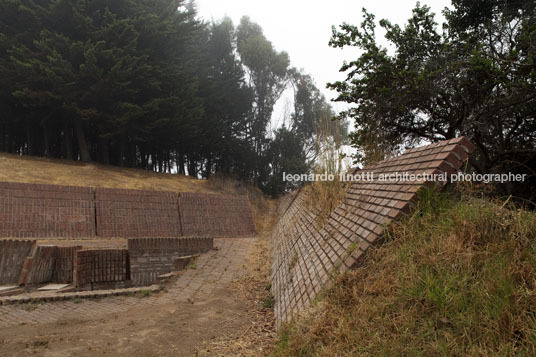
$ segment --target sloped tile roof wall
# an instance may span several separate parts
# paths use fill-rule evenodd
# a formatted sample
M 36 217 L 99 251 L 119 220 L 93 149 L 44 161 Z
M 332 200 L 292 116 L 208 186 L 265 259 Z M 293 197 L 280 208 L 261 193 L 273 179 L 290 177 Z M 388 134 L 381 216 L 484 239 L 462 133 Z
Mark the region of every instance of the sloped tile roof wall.
M 409 150 L 400 156 L 382 161 L 356 173 L 373 175 L 373 180 L 356 181 L 351 184 L 342 202 L 329 216 L 323 227 L 318 227 L 318 210 L 311 206 L 308 199 L 309 189 L 303 189 L 294 197 L 287 198 L 282 201 L 279 211 L 282 215 L 273 232 L 272 294 L 275 298 L 275 313 L 278 323 L 289 320 L 298 312 L 309 306 L 321 290 L 328 286 L 334 273 L 354 268 L 358 265 L 361 258 L 370 246 L 374 244 L 383 233 L 383 227 L 404 212 L 409 211 L 411 202 L 415 200 L 417 192 L 422 187 L 430 184 L 428 180 L 410 181 L 391 181 L 379 180 L 379 174 L 407 173 L 412 174 L 453 174 L 460 168 L 474 148 L 468 140 L 462 137 Z

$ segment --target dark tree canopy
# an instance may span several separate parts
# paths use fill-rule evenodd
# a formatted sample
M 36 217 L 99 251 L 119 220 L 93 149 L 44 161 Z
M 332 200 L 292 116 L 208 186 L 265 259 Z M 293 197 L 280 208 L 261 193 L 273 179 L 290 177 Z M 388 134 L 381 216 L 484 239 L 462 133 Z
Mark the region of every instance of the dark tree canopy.
M 527 184 L 514 187 L 509 183 L 501 188 L 506 192 L 532 199 L 536 197 L 535 183 L 536 169 L 536 24 L 535 3 L 530 1 L 468 0 L 454 0 L 452 9 L 444 12 L 447 20 L 442 32 L 438 31 L 433 15 L 428 7 L 417 5 L 404 28 L 384 20 L 378 23 L 386 31 L 385 38 L 392 47 L 392 51 L 379 45 L 376 39 L 374 16 L 363 10 L 363 21 L 359 27 L 344 23 L 337 31 L 334 27 L 330 45 L 334 47 L 356 46 L 362 50 L 362 54 L 356 59 L 343 65 L 341 71 L 347 72 L 347 80 L 328 85 L 339 93 L 337 101 L 355 104 L 339 116 L 353 118 L 356 130 L 352 133 L 352 142 L 361 151 L 358 160 L 363 162 L 372 161 L 423 141 L 437 141 L 464 135 L 477 145 L 477 151 L 471 158 L 471 168 L 481 173 L 499 173 L 510 171 L 529 174 L 531 178 Z
M 0 150 L 21 155 L 34 155 L 141 168 L 161 172 L 176 172 L 206 178 L 218 172 L 252 182 L 276 196 L 290 187 L 273 184 L 281 168 L 309 170 L 305 140 L 314 134 L 303 124 L 289 132 L 284 128 L 272 134 L 268 130 L 275 103 L 289 83 L 290 74 L 288 54 L 275 50 L 259 26 L 245 16 L 236 29 L 230 19 L 207 23 L 197 18 L 194 2 L 182 0 L 4 0 L 0 4 Z M 296 118 L 327 104 L 323 97 L 301 104 Z

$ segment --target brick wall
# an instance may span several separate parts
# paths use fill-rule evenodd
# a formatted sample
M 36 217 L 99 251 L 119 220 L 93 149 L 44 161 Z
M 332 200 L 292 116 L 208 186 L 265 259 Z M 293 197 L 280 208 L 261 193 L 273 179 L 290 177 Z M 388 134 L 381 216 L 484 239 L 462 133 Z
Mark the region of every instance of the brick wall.
M 19 285 L 28 285 L 45 283 L 47 282 L 52 282 L 58 250 L 58 246 L 44 246 L 34 245 L 30 254 L 24 261 L 23 267 L 18 281 Z
M 273 232 L 274 245 L 271 277 L 272 285 L 272 293 L 275 299 L 275 313 L 278 323 L 289 320 L 296 313 L 309 306 L 320 290 L 329 285 L 334 272 L 356 268 L 367 249 L 377 243 L 383 232 L 383 227 L 403 213 L 409 211 L 419 189 L 431 183 L 423 181 L 413 182 L 404 181 L 394 182 L 381 182 L 377 179 L 379 174 L 386 174 L 398 172 L 438 174 L 444 172 L 449 174 L 455 173 L 473 150 L 473 145 L 464 137 L 410 150 L 398 157 L 385 160 L 361 171 L 375 174 L 375 180 L 355 182 L 351 184 L 342 202 L 329 216 L 326 222 L 320 227 L 317 219 L 318 211 L 310 207 L 307 187 L 301 190 L 296 197 L 282 201 L 280 211 L 282 215 Z
M 75 252 L 73 268 L 73 284 L 78 288 L 90 287 L 95 284 L 103 284 L 119 282 L 123 282 L 129 280 L 128 258 L 128 250 L 120 249 L 118 250 L 79 250 Z
M 77 251 L 83 248 L 80 246 L 75 246 L 73 247 L 57 247 L 55 262 L 55 268 L 53 274 L 52 281 L 56 283 L 72 283 L 73 281 L 74 258 Z
M 115 189 L 32 184 L 0 182 L 0 237 L 23 237 L 27 238 L 62 237 L 173 237 L 197 235 L 219 237 L 255 236 L 255 231 L 252 214 L 247 196 L 186 193 L 179 194 L 171 192 Z
M 35 240 L 0 240 L 0 285 L 7 284 L 17 284 L 20 276 L 25 258 L 29 255 L 32 249 L 35 244 Z
M 193 236 L 198 235 L 216 237 L 230 237 L 251 236 L 255 236 L 255 230 L 252 213 L 249 205 L 249 201 L 246 195 L 241 196 L 237 195 L 220 195 L 193 193 L 180 193 L 179 198 L 179 207 L 182 231 L 184 236 Z
M 95 222 L 93 196 L 93 189 L 88 187 L 75 187 L 50 185 L 0 182 L 0 237 L 24 237 L 28 238 L 39 237 L 95 237 Z
M 180 222 L 178 212 L 177 194 L 172 192 L 96 188 L 97 223 L 97 234 L 101 237 L 173 237 L 181 236 Z
M 183 256 L 206 252 L 213 248 L 213 238 L 185 237 L 179 238 L 146 238 L 128 239 L 128 248 L 130 263 L 131 278 L 134 285 L 148 285 L 154 283 L 159 275 L 174 271 L 175 260 L 180 257 Z

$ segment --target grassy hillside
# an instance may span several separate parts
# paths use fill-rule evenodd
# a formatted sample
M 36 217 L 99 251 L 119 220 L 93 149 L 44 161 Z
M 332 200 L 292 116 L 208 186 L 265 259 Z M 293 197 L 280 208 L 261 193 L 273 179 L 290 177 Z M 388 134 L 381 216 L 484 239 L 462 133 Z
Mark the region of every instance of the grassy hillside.
M 95 164 L 87 164 L 66 160 L 46 159 L 26 156 L 22 157 L 10 154 L 0 153 L 0 181 L 55 184 L 81 186 L 90 186 L 114 188 L 140 189 L 197 192 L 220 192 L 219 188 L 209 184 L 204 180 L 199 180 L 187 176 L 155 173 L 137 169 L 122 168 L 111 166 Z
M 536 213 L 509 208 L 506 204 L 473 199 L 463 199 L 426 192 L 418 203 L 418 209 L 411 217 L 390 227 L 384 244 L 368 252 L 362 267 L 341 276 L 331 289 L 323 293 L 311 312 L 283 328 L 274 356 L 339 356 L 343 355 L 376 356 L 459 356 L 463 355 L 486 356 L 536 355 Z

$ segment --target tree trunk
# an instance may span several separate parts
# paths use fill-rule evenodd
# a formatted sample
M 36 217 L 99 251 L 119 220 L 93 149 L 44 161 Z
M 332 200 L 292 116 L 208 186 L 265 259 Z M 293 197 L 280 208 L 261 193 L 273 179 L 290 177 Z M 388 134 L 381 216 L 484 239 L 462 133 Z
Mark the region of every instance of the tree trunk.
M 177 166 L 178 173 L 184 175 L 185 173 L 185 159 L 183 154 L 179 153 L 177 155 L 178 158 L 177 163 L 178 168 Z
M 25 122 L 26 141 L 27 143 L 27 153 L 32 156 L 36 155 L 35 150 L 34 139 L 31 130 L 32 129 L 28 122 Z
M 122 167 L 124 166 L 124 162 L 126 146 L 126 135 L 123 131 L 120 136 L 119 148 L 117 152 L 118 152 L 117 162 L 120 167 Z
M 68 123 L 65 123 L 64 126 L 63 144 L 64 150 L 64 157 L 67 159 L 72 160 L 73 158 L 73 151 L 72 134 L 71 129 Z
M 43 119 L 41 122 L 41 126 L 43 129 L 44 149 L 43 156 L 48 157 L 50 157 L 50 140 L 48 130 L 47 119 Z
M 101 163 L 105 164 L 109 164 L 109 147 L 108 142 L 106 139 L 100 138 L 98 140 L 98 149 L 97 147 L 98 155 L 98 161 Z
M 90 162 L 92 161 L 90 153 L 88 147 L 83 128 L 81 119 L 78 119 L 78 118 L 74 120 L 77 139 L 79 148 L 81 161 L 86 162 Z
M 189 159 L 188 162 L 188 172 L 189 176 L 196 177 L 197 177 L 197 164 L 195 160 L 191 159 Z

